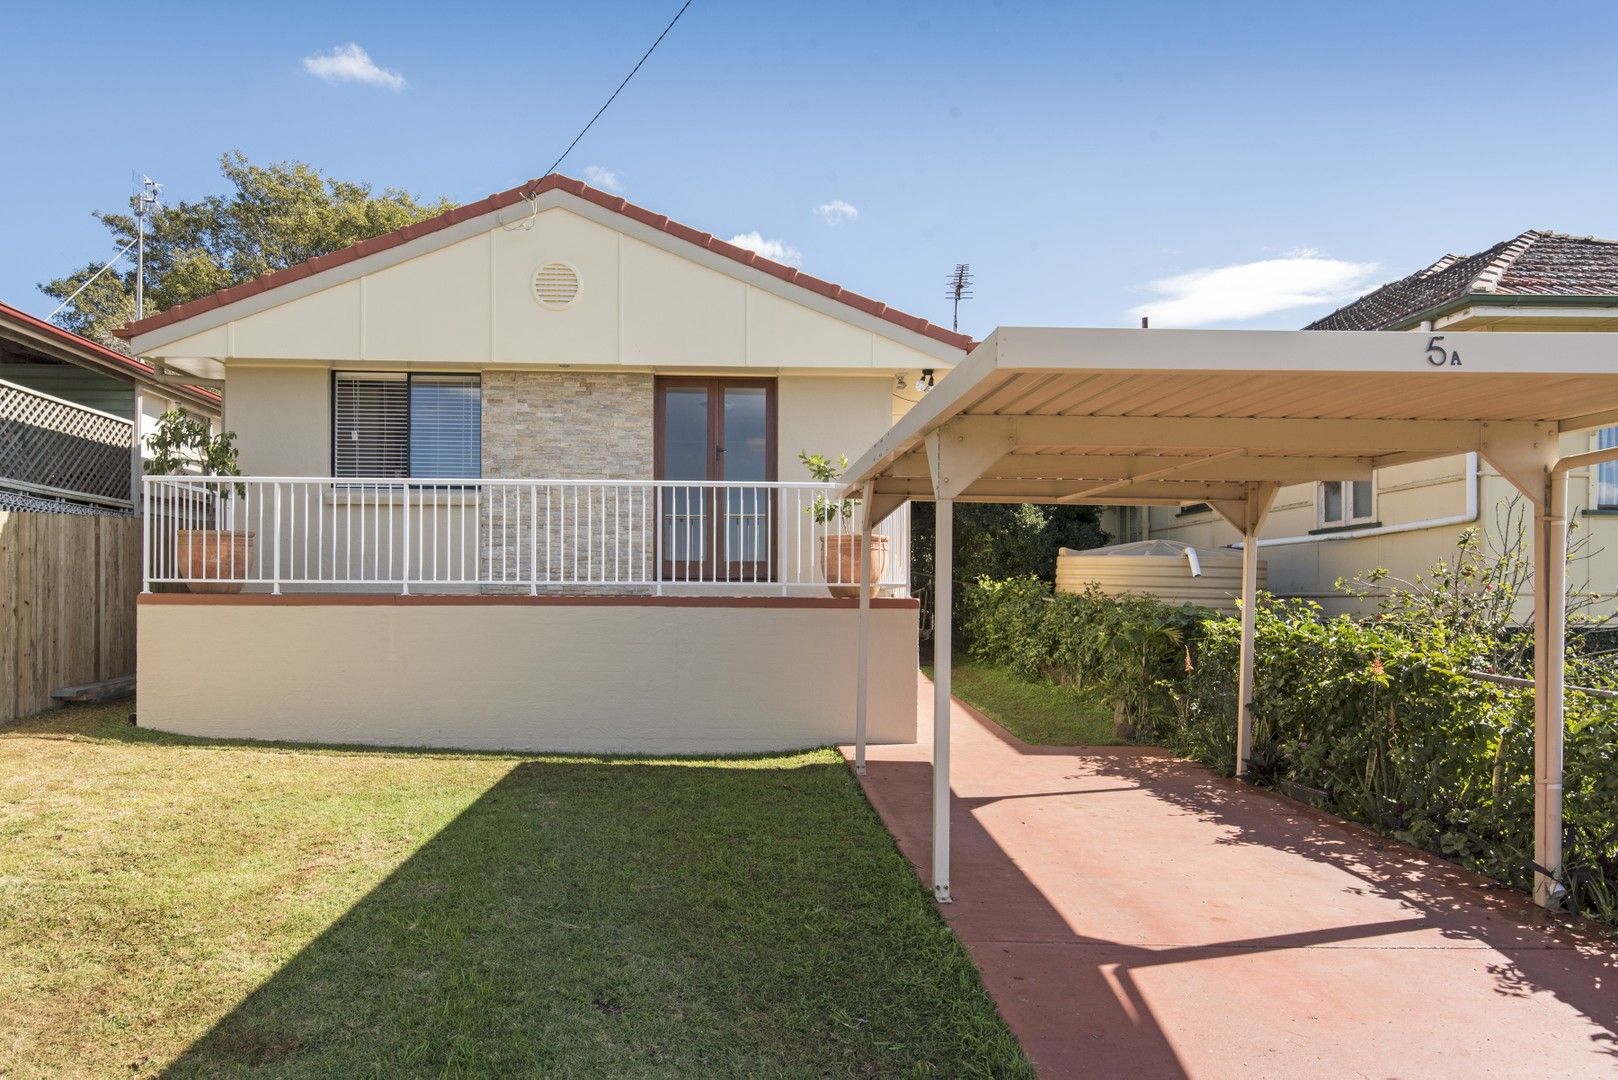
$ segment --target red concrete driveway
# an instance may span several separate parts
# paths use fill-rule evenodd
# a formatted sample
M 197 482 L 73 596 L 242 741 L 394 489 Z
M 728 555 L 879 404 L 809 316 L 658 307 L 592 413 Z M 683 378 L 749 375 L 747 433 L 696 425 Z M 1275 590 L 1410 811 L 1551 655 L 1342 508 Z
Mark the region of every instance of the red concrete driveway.
M 940 909 L 973 956 L 1005 1018 L 1045 1076 L 1501 1077 L 1618 1075 L 1618 957 L 1609 943 L 1561 930 L 1523 897 L 1426 855 L 1156 751 L 1136 748 L 1060 749 L 1028 746 L 959 704 L 953 713 L 953 903 Z M 930 740 L 919 745 L 871 748 L 865 790 L 924 881 L 930 881 Z M 931 736 L 931 685 L 924 685 L 920 729 Z

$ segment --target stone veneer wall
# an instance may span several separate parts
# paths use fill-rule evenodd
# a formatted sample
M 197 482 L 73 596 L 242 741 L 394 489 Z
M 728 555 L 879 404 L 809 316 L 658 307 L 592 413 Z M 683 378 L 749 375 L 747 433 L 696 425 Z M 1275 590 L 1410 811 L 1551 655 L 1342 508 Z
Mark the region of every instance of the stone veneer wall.
M 485 371 L 482 386 L 482 461 L 484 478 L 616 480 L 651 480 L 654 472 L 654 380 L 651 374 L 554 371 Z M 649 487 L 545 486 L 491 489 L 481 509 L 484 573 L 490 577 L 526 582 L 535 525 L 542 555 L 539 578 L 555 582 L 585 576 L 589 566 L 596 576 L 636 582 L 650 576 L 653 504 Z M 603 521 L 619 521 L 617 529 L 602 529 Z
M 654 431 L 654 380 L 651 374 L 637 373 L 546 371 L 529 372 L 485 371 L 482 384 L 483 475 L 487 478 L 539 478 L 649 480 L 653 477 Z

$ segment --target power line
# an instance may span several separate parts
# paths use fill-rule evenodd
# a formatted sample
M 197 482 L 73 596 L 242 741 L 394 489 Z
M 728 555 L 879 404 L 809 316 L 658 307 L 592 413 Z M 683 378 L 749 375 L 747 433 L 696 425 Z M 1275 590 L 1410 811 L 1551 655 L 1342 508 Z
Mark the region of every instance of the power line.
M 640 69 L 690 6 L 693 0 L 685 0 L 685 2 L 632 69 L 607 100 L 575 137 L 559 157 L 545 171 L 544 176 L 553 173 L 572 151 Z

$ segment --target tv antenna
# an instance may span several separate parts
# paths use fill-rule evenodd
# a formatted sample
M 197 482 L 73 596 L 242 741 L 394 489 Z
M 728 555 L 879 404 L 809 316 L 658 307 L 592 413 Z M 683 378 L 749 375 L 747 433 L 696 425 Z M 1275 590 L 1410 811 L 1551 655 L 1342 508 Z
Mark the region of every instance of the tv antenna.
M 958 263 L 950 276 L 947 297 L 953 301 L 952 330 L 959 331 L 959 305 L 962 300 L 972 298 L 972 277 L 970 265 L 966 263 Z
M 135 216 L 137 229 L 136 244 L 137 262 L 135 280 L 135 319 L 140 320 L 144 314 L 144 243 L 148 218 L 159 204 L 162 185 L 143 174 L 135 202 Z
M 136 320 L 143 316 L 144 298 L 143 294 L 144 244 L 146 220 L 159 203 L 162 185 L 143 175 L 140 182 L 140 190 L 135 199 L 136 237 L 123 245 L 108 262 L 87 278 L 54 308 L 47 319 L 53 319 L 92 283 L 121 259 L 133 248 L 137 248 L 137 265 L 135 281 Z

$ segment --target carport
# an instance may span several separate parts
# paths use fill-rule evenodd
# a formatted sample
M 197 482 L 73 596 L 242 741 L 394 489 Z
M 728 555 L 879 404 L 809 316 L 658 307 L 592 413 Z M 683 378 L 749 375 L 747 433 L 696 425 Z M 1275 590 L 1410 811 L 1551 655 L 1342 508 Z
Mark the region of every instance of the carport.
M 1375 467 L 1476 452 L 1523 493 L 1536 510 L 1533 538 L 1535 660 L 1535 901 L 1550 908 L 1559 904 L 1562 851 L 1563 661 L 1566 628 L 1567 474 L 1571 469 L 1618 458 L 1618 448 L 1562 456 L 1561 436 L 1618 423 L 1618 338 L 1604 334 L 1546 333 L 1432 334 L 1428 333 L 998 328 L 850 468 L 848 493 L 866 500 L 865 545 L 873 525 L 911 498 L 936 502 L 935 581 L 952 579 L 953 507 L 956 502 L 1065 502 L 1108 505 L 1209 505 L 1244 535 L 1236 772 L 1245 773 L 1250 754 L 1258 532 L 1279 487 L 1303 481 L 1369 479 Z M 951 589 L 935 589 L 935 656 L 932 794 L 933 887 L 939 902 L 951 901 L 949 868 Z M 855 762 L 864 773 L 868 675 L 869 585 L 861 590 Z

